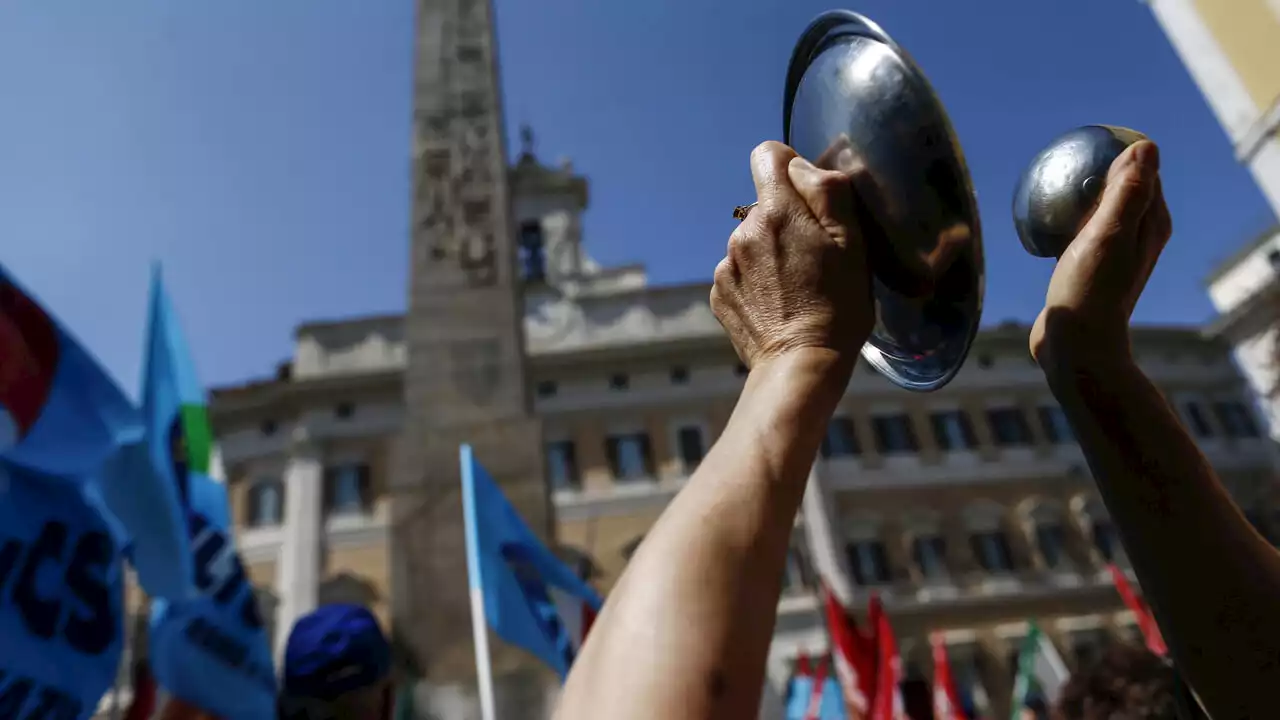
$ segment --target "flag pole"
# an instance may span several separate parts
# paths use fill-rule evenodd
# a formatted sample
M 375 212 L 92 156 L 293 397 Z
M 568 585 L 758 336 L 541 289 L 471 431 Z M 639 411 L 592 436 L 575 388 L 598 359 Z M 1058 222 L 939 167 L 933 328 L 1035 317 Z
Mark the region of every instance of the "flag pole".
M 483 593 L 483 580 L 479 557 L 477 528 L 478 528 L 473 468 L 474 464 L 472 448 L 468 443 L 460 446 L 460 459 L 464 517 L 465 539 L 469 584 L 470 605 L 477 671 L 479 696 L 482 720 L 495 720 L 495 710 L 493 680 Z
M 130 583 L 126 577 L 122 594 L 122 605 L 125 609 L 123 626 L 125 651 L 124 656 L 128 662 L 122 662 L 118 667 L 112 694 L 112 707 L 110 715 L 112 720 L 119 720 L 123 717 L 122 698 L 123 684 L 131 680 L 132 667 L 134 663 L 133 657 L 136 652 L 134 645 L 134 619 L 128 609 L 130 593 Z
M 854 593 L 851 575 L 836 549 L 841 545 L 836 542 L 826 489 L 821 481 L 818 470 L 817 460 L 810 469 L 802 504 L 804 527 L 809 553 L 809 557 L 814 569 L 845 609 L 853 608 Z

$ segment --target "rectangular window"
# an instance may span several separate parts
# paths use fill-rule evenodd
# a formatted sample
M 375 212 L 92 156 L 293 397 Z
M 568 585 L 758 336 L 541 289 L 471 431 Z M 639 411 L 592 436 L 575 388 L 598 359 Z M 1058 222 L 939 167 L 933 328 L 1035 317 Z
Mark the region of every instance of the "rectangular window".
M 971 543 L 975 558 L 983 569 L 992 573 L 1007 573 L 1013 570 L 1012 554 L 1007 537 L 1003 531 L 997 530 L 987 532 L 977 533 L 971 536 Z
M 1023 412 L 1017 408 L 996 408 L 987 410 L 987 416 L 996 444 L 1003 447 L 1030 445 L 1031 441 L 1031 432 Z
M 1212 428 L 1208 420 L 1207 415 L 1200 403 L 1191 400 L 1184 405 L 1186 419 L 1191 430 L 1197 437 L 1204 438 L 1212 437 L 1213 433 Z
M 1055 523 L 1041 523 L 1036 526 L 1035 533 L 1038 547 L 1045 564 L 1049 569 L 1056 569 L 1064 564 L 1065 556 L 1065 533 L 1062 525 Z
M 654 477 L 652 456 L 648 434 L 643 433 L 636 433 L 610 436 L 606 439 L 607 455 L 614 478 L 619 481 L 630 481 Z
M 1123 551 L 1114 526 L 1109 520 L 1100 520 L 1091 522 L 1091 539 L 1100 556 L 1107 562 L 1113 562 Z
M 952 452 L 968 450 L 976 447 L 977 443 L 972 426 L 967 415 L 962 410 L 937 412 L 931 414 L 931 423 L 934 435 L 941 450 L 945 452 Z
M 948 571 L 946 563 L 945 540 L 939 535 L 922 535 L 913 539 L 913 552 L 914 560 L 922 576 L 926 579 L 940 579 L 948 576 Z
M 872 421 L 877 448 L 882 454 L 896 454 L 913 453 L 918 450 L 917 440 L 908 415 L 902 414 L 895 415 L 874 417 Z
M 248 492 L 248 525 L 252 527 L 263 527 L 280 525 L 283 521 L 284 500 L 283 493 L 283 484 L 278 478 L 262 478 L 254 481 Z
M 821 453 L 824 458 L 843 457 L 854 457 L 861 453 L 856 435 L 853 420 L 847 417 L 833 417 L 829 423 L 821 447 Z
M 558 491 L 580 489 L 580 479 L 576 459 L 575 445 L 572 441 L 567 440 L 546 443 L 546 457 L 548 480 L 553 490 Z
M 889 583 L 891 579 L 887 554 L 883 543 L 877 540 L 868 540 L 849 543 L 846 549 L 855 580 L 860 585 L 881 585 Z
M 370 476 L 368 464 L 360 463 L 348 463 L 328 467 L 325 471 L 325 507 L 327 515 L 354 515 L 366 512 L 370 498 Z
M 1228 436 L 1235 438 L 1256 438 L 1260 436 L 1260 430 L 1251 412 L 1243 403 L 1232 401 L 1214 403 L 1214 410 Z
M 810 587 L 809 573 L 803 555 L 798 549 L 793 547 L 788 552 L 786 564 L 784 569 L 783 588 L 784 592 L 802 591 Z
M 690 472 L 699 465 L 705 454 L 702 428 L 698 426 L 683 426 L 677 432 L 677 440 L 681 460 L 685 469 Z
M 1056 406 L 1040 406 L 1038 410 L 1039 419 L 1046 437 L 1051 443 L 1058 444 L 1070 443 L 1075 441 L 1074 434 L 1062 409 Z
M 524 279 L 528 281 L 539 281 L 545 278 L 545 253 L 542 224 L 536 220 L 532 220 L 521 223 L 519 243 L 522 270 Z

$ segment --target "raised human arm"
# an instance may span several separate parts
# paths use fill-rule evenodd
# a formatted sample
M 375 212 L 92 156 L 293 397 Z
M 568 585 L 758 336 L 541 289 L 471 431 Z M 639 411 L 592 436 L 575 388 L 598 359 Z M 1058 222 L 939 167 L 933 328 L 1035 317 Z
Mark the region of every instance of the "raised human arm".
M 756 717 L 792 524 L 826 425 L 848 381 L 858 351 L 870 328 L 870 300 L 861 247 L 849 235 L 852 205 L 847 178 L 817 170 L 777 143 L 766 143 L 752 155 L 759 203 L 731 238 L 726 258 L 717 269 L 712 305 L 743 360 L 752 367 L 746 385 L 724 433 L 687 484 L 649 532 L 607 602 L 569 676 L 558 710 L 558 718 L 664 719 L 745 718 Z
M 1138 368 L 1128 343 L 1128 317 L 1171 231 L 1158 177 L 1158 157 L 1152 144 L 1144 143 L 1123 154 L 1114 165 L 1099 210 L 1059 262 L 1042 313 L 1032 332 L 1031 347 L 1073 428 L 1178 667 L 1215 718 L 1272 717 L 1275 713 L 1274 689 L 1280 681 L 1280 556 L 1255 532 L 1235 504 L 1159 389 Z

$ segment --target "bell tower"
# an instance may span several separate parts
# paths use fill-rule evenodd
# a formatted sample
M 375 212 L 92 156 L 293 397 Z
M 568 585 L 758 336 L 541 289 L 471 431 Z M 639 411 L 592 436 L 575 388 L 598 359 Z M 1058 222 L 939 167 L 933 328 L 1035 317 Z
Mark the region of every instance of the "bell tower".
M 443 717 L 467 716 L 474 695 L 475 669 L 464 544 L 458 445 L 468 442 L 530 527 L 545 533 L 549 525 L 549 500 L 542 476 L 541 430 L 531 411 L 524 363 L 522 282 L 517 270 L 517 245 L 512 221 L 491 0 L 417 0 L 409 299 L 405 331 L 409 355 L 404 388 L 406 413 L 392 485 L 391 559 L 394 629 L 398 641 L 425 675 L 425 685 Z M 499 708 L 507 705 L 528 661 L 495 642 L 494 659 Z M 502 716 L 524 716 L 519 710 Z

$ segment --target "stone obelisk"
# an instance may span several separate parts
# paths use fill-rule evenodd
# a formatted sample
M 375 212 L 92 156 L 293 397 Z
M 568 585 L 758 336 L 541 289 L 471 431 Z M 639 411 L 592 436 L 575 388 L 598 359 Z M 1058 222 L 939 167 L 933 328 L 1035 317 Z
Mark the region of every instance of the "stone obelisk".
M 522 323 L 523 307 L 511 216 L 493 12 L 490 0 L 418 0 L 413 135 L 413 188 L 409 301 L 405 330 L 408 350 L 405 396 L 406 415 L 393 482 L 391 556 L 395 635 L 427 680 L 418 695 L 429 694 L 442 717 L 466 717 L 472 711 L 447 709 L 452 702 L 472 703 L 476 678 L 465 558 L 458 451 L 460 443 L 469 443 L 527 523 L 541 534 L 549 528 L 549 500 L 542 474 L 541 429 L 531 410 L 524 360 Z M 541 683 L 525 656 L 492 642 L 500 716 L 537 718 L 543 714 L 500 709 L 536 705 L 526 691 Z

